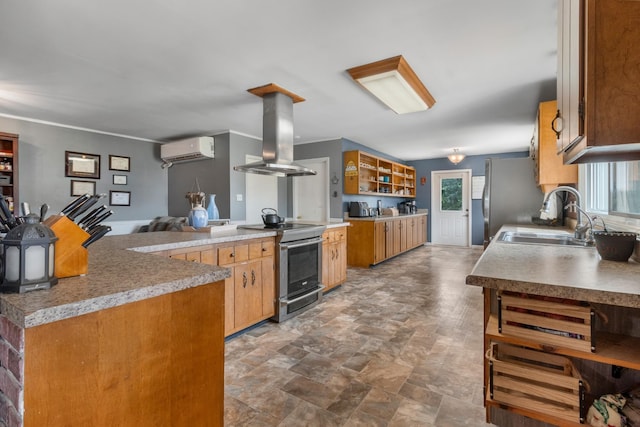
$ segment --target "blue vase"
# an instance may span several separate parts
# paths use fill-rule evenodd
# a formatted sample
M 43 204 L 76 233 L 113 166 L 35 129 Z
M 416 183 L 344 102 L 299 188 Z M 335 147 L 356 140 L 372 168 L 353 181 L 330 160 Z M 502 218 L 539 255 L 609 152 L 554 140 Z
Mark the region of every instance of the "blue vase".
M 188 215 L 189 225 L 190 225 L 197 229 L 204 227 L 208 225 L 208 217 L 207 212 L 201 205 L 197 205 L 192 208 Z
M 214 194 L 209 194 L 208 199 L 207 209 L 208 217 L 209 220 L 215 220 L 219 219 L 219 212 L 217 207 L 215 203 L 215 199 L 216 195 Z

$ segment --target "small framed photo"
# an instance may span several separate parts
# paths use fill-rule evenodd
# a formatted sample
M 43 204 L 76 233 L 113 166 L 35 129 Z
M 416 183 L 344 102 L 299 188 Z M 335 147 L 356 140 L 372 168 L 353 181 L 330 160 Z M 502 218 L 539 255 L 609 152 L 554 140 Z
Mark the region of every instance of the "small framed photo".
M 117 206 L 130 206 L 130 199 L 131 191 L 110 191 L 110 205 Z
M 113 184 L 116 185 L 127 185 L 127 175 L 118 175 L 114 174 L 113 177 Z
M 99 179 L 100 177 L 100 155 L 89 154 L 69 151 L 65 151 L 65 176 L 70 177 L 90 178 Z
M 109 170 L 126 171 L 130 171 L 130 157 L 122 156 L 109 155 Z
M 75 180 L 71 180 L 71 184 L 70 193 L 71 196 L 80 196 L 86 194 L 95 195 L 96 187 L 96 182 L 94 181 Z

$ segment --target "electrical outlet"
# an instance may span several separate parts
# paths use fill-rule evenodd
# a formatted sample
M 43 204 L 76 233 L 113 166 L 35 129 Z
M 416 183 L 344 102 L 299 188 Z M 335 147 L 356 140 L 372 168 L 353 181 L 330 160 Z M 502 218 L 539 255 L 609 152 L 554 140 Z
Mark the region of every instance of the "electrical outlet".
M 236 194 L 236 201 L 241 202 L 243 201 L 243 194 Z

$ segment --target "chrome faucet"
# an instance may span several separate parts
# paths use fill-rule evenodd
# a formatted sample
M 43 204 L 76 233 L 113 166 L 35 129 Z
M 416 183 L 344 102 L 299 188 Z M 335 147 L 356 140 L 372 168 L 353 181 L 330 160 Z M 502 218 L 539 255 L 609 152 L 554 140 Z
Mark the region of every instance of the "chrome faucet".
M 591 220 L 582 208 L 582 198 L 580 193 L 575 188 L 568 186 L 560 186 L 555 188 L 545 195 L 542 206 L 540 211 L 547 213 L 549 212 L 549 200 L 551 196 L 557 192 L 564 191 L 568 192 L 574 195 L 576 199 L 575 203 L 573 203 L 567 206 L 568 207 L 572 205 L 576 207 L 577 215 L 577 222 L 574 234 L 574 238 L 582 240 L 586 240 L 586 236 L 587 226 L 584 225 L 581 218 L 581 214 L 584 214 L 589 219 L 589 223 L 591 224 Z
M 575 238 L 584 241 L 588 245 L 593 243 L 593 221 L 597 217 L 592 218 L 579 206 L 574 202 L 567 205 L 564 209 L 575 208 L 578 212 L 578 217 L 581 213 L 588 219 L 588 224 L 586 224 L 581 227 L 576 226 L 575 232 L 574 234 Z M 587 237 L 587 231 L 589 232 Z

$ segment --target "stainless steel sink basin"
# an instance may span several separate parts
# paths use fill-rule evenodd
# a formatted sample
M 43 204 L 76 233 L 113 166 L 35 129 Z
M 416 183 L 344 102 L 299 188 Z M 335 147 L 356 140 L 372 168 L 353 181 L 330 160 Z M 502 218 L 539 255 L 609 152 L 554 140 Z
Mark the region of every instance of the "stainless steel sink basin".
M 577 240 L 573 236 L 566 234 L 540 233 L 512 231 L 503 231 L 498 236 L 497 240 L 501 242 L 510 243 L 549 245 L 554 245 L 573 246 L 584 247 L 591 246 L 583 241 Z

